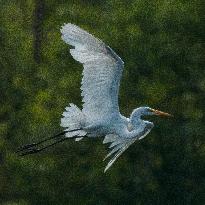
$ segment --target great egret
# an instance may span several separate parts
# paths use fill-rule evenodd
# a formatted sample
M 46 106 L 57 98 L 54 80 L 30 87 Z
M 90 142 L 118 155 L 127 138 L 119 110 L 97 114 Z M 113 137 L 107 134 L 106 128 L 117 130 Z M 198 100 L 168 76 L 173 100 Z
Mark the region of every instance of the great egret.
M 22 147 L 17 151 L 22 155 L 36 153 L 65 140 L 70 138 L 74 138 L 78 141 L 85 137 L 105 137 L 103 143 L 111 143 L 109 148 L 113 148 L 104 159 L 114 155 L 105 168 L 104 172 L 106 172 L 115 161 L 132 143 L 145 137 L 150 132 L 154 125 L 153 123 L 142 119 L 141 117 L 147 115 L 156 115 L 171 116 L 170 114 L 147 107 L 141 107 L 133 110 L 133 111 L 129 119 L 121 115 L 119 111 L 118 100 L 119 86 L 124 64 L 120 57 L 108 46 L 100 40 L 77 26 L 69 23 L 61 27 L 62 38 L 66 43 L 74 47 L 70 51 L 73 58 L 83 64 L 84 69 L 83 71 L 82 86 L 81 86 L 83 102 L 83 108 L 81 111 L 75 104 L 70 104 L 66 109 L 61 120 L 61 126 L 65 128 L 64 132 L 52 137 L 43 140 L 37 143 L 29 144 Z M 41 147 L 41 145 L 50 140 L 54 140 L 54 142 L 50 144 Z

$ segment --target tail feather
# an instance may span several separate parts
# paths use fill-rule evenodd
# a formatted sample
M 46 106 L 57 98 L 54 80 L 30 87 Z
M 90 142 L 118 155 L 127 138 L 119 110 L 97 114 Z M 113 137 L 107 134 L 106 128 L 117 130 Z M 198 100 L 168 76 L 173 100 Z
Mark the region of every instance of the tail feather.
M 67 129 L 64 130 L 67 131 L 75 129 L 79 129 L 83 128 L 83 127 L 85 123 L 85 117 L 81 110 L 75 105 L 71 103 L 69 107 L 66 107 L 66 111 L 64 112 L 63 113 L 63 118 L 61 118 L 61 126 Z M 79 136 L 79 138 L 76 138 L 76 141 L 80 141 L 84 135 L 85 136 L 87 133 L 83 130 L 79 130 L 72 132 L 68 132 L 66 133 L 66 137 L 70 138 L 75 136 Z

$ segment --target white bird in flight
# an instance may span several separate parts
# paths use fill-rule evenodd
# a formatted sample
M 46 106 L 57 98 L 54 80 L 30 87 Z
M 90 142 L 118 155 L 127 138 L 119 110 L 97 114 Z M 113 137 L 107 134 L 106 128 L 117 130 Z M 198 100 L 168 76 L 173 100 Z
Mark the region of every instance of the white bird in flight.
M 173 116 L 169 114 L 149 107 L 141 107 L 134 109 L 129 118 L 124 117 L 119 111 L 118 98 L 120 82 L 124 65 L 124 63 L 120 57 L 108 46 L 99 39 L 90 34 L 84 30 L 75 25 L 68 23 L 61 27 L 62 37 L 63 41 L 72 46 L 70 52 L 74 59 L 83 64 L 83 74 L 81 90 L 82 92 L 83 108 L 81 111 L 75 104 L 70 104 L 66 109 L 61 120 L 61 126 L 65 128 L 63 132 L 51 137 L 45 139 L 39 142 L 25 145 L 17 150 L 21 156 L 36 153 L 54 145 L 67 139 L 73 138 L 77 141 L 81 140 L 84 137 L 105 137 L 103 143 L 111 143 L 109 147 L 112 149 L 105 158 L 106 159 L 112 156 L 104 171 L 105 172 L 109 169 L 116 160 L 132 143 L 145 137 L 150 132 L 154 125 L 153 123 L 142 119 L 143 116 L 150 115 L 154 115 Z M 55 142 L 41 146 L 45 143 L 53 140 Z

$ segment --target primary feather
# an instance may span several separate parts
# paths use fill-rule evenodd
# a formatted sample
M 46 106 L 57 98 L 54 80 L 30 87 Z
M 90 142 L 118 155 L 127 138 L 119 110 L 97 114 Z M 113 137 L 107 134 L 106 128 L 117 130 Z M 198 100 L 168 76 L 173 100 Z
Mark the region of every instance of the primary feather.
M 140 137 L 137 136 L 133 138 L 122 138 L 116 135 L 109 135 L 105 136 L 103 143 L 111 143 L 109 147 L 109 148 L 113 148 L 112 149 L 107 155 L 104 159 L 104 160 L 108 158 L 109 157 L 114 154 L 114 155 L 109 162 L 106 167 L 104 171 L 105 172 L 110 168 L 117 159 L 121 156 L 123 152 L 127 150 L 130 145 L 131 145 L 137 140 L 143 139 L 150 131 L 150 129 L 145 129 L 141 132 Z

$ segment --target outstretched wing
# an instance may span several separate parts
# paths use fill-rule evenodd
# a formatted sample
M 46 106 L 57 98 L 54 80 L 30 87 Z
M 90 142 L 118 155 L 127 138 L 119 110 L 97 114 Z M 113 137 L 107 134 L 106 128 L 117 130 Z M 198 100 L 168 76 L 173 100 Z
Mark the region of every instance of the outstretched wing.
M 104 115 L 108 115 L 114 112 L 119 112 L 118 101 L 119 86 L 123 68 L 123 62 L 119 56 L 109 47 L 103 43 L 103 42 L 77 26 L 69 23 L 63 26 L 61 30 L 63 41 L 75 47 L 69 50 L 74 59 L 82 63 L 84 68 L 83 73 L 82 86 L 81 86 L 83 101 L 83 113 L 94 118 L 103 117 Z
M 104 140 L 103 143 L 111 143 L 109 147 L 109 148 L 113 148 L 112 149 L 107 155 L 104 159 L 104 160 L 108 158 L 109 157 L 114 154 L 114 155 L 108 163 L 104 171 L 105 173 L 113 164 L 127 148 L 137 140 L 137 138 L 122 138 L 116 135 L 107 135 Z
M 137 140 L 143 139 L 151 130 L 152 129 L 145 129 L 141 132 L 138 133 L 140 134 L 133 138 L 124 138 L 120 137 L 117 135 L 112 134 L 106 135 L 104 139 L 103 144 L 107 143 L 111 143 L 109 147 L 110 148 L 112 149 L 104 159 L 104 160 L 111 156 L 112 156 L 111 160 L 108 163 L 104 171 L 105 173 L 113 164 L 121 155 L 127 148 Z

